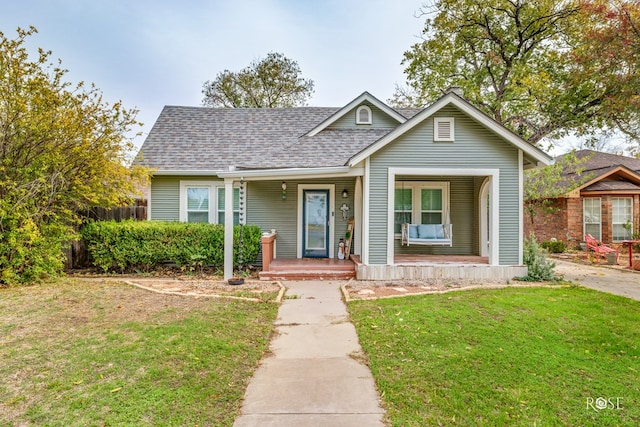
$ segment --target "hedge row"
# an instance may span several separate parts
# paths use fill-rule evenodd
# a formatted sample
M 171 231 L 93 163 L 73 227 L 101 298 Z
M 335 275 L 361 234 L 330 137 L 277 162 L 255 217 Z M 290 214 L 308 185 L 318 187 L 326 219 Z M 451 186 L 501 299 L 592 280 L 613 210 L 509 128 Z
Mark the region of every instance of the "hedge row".
M 171 262 L 181 266 L 210 266 L 222 268 L 224 263 L 224 225 L 151 221 L 102 221 L 90 223 L 83 227 L 81 232 L 93 265 L 105 271 L 131 272 L 136 271 L 149 271 L 161 264 Z M 261 231 L 257 225 L 242 226 L 242 249 L 244 264 L 254 261 L 259 251 Z M 237 267 L 240 239 L 240 226 L 234 226 L 234 267 Z

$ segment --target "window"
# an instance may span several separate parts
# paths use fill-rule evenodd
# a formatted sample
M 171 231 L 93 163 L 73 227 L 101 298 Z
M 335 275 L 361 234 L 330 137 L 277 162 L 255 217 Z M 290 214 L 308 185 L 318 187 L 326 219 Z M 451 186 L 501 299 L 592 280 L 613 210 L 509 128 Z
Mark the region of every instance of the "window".
M 612 198 L 612 241 L 619 241 L 626 240 L 632 238 L 633 227 L 632 202 L 632 198 Z
M 356 124 L 372 124 L 372 115 L 371 110 L 368 106 L 364 105 L 359 107 L 358 107 L 356 111 Z
M 583 204 L 584 230 L 585 234 L 591 234 L 596 239 L 601 241 L 601 198 L 585 198 Z
M 450 142 L 454 141 L 454 118 L 434 117 L 434 141 L 445 141 Z
M 222 186 L 217 188 L 218 193 L 217 214 L 217 224 L 224 224 L 225 220 L 225 196 L 224 198 L 225 190 Z M 239 188 L 234 188 L 233 206 L 233 210 L 234 224 L 237 225 L 239 224 Z
M 405 223 L 422 224 L 441 224 L 449 222 L 448 210 L 449 200 L 449 182 L 403 181 L 396 182 L 394 205 L 394 229 L 395 233 L 400 233 L 401 224 Z
M 401 233 L 401 224 L 406 223 L 413 223 L 412 220 L 412 188 L 395 188 L 394 209 L 394 233 Z
M 421 224 L 443 224 L 443 206 L 442 189 L 437 188 L 429 189 L 423 189 L 421 191 Z
M 186 222 L 210 222 L 209 208 L 210 204 L 210 187 L 192 187 L 190 186 L 186 188 L 187 194 L 187 206 L 186 215 L 187 213 Z
M 221 182 L 195 181 L 180 181 L 180 221 L 187 222 L 199 222 L 224 224 L 225 214 L 225 190 Z M 239 224 L 240 209 L 239 206 L 239 188 L 234 186 L 234 224 Z

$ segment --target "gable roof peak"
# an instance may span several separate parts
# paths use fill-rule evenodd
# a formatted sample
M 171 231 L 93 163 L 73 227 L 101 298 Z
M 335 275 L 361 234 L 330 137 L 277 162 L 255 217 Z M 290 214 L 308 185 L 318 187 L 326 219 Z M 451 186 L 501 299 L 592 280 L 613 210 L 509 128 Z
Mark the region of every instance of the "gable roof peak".
M 354 108 L 366 101 L 373 105 L 401 124 L 407 121 L 407 118 L 365 90 L 364 92 L 332 115 L 309 131 L 305 136 L 309 136 L 310 137 L 316 135 L 320 132 L 345 115 Z

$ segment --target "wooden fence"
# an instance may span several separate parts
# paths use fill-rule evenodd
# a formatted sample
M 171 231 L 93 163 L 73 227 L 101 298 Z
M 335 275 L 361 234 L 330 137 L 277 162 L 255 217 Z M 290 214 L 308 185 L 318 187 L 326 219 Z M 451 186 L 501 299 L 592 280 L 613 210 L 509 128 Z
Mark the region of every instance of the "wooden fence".
M 98 207 L 92 208 L 83 213 L 83 217 L 89 220 L 104 221 L 114 220 L 115 221 L 120 221 L 132 219 L 135 220 L 147 220 L 147 200 L 137 200 L 134 205 L 109 209 Z M 83 240 L 71 242 L 69 249 L 65 250 L 66 257 L 65 264 L 65 270 L 87 267 L 88 259 L 86 248 Z

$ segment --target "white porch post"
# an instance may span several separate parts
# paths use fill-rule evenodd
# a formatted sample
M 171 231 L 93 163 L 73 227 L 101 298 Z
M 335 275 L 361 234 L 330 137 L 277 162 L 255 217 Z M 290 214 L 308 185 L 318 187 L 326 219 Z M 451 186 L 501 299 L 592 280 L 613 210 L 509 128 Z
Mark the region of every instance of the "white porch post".
M 233 179 L 225 179 L 225 191 L 224 193 L 225 197 L 224 201 L 225 211 L 224 236 L 224 279 L 226 280 L 233 277 L 233 225 L 234 218 L 233 211 L 234 204 L 233 195 L 234 195 L 233 188 Z
M 355 180 L 354 199 L 354 216 L 355 224 L 354 231 L 355 235 L 354 242 L 354 252 L 357 256 L 362 254 L 362 223 L 363 219 L 362 212 L 363 197 L 362 190 L 362 178 L 358 175 Z

